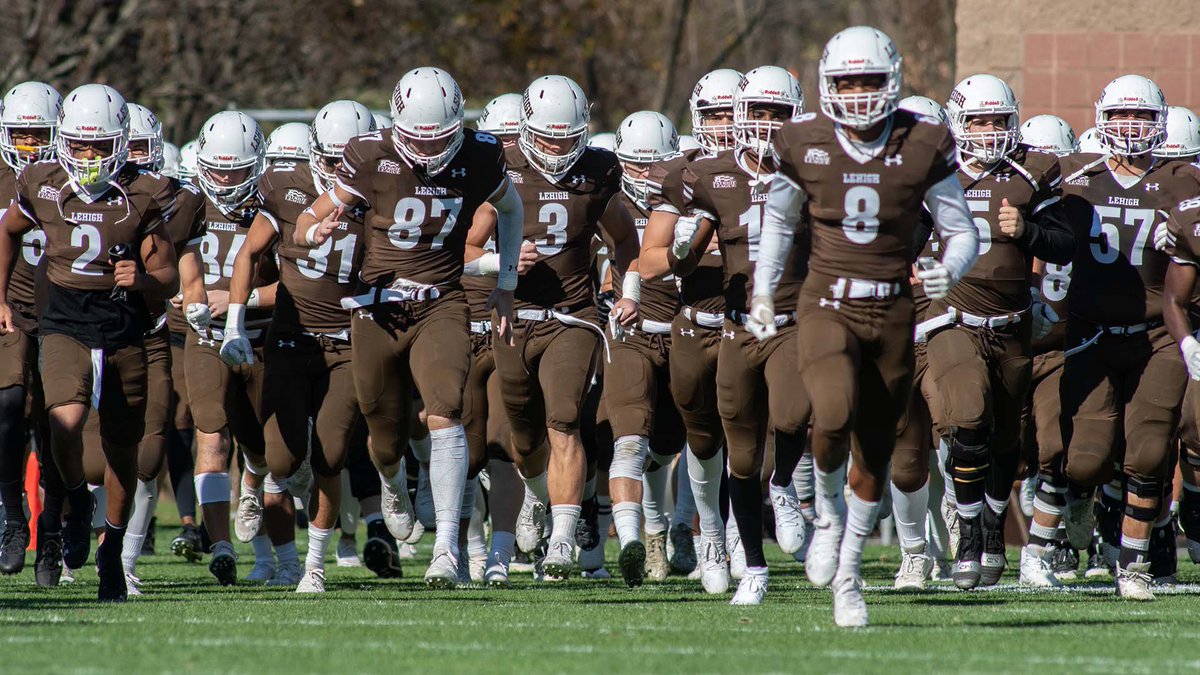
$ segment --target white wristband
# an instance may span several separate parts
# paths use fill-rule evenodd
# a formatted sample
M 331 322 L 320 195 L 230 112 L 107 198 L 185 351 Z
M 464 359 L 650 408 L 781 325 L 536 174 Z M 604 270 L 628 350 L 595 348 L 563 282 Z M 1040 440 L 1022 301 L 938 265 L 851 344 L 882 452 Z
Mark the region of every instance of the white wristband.
M 1193 335 L 1188 335 L 1178 344 L 1182 353 L 1186 355 L 1190 346 L 1198 342 L 1196 337 Z
M 309 246 L 315 246 L 318 244 L 315 240 L 315 234 L 320 225 L 320 221 L 314 224 L 306 231 L 305 238 L 306 241 Z
M 498 253 L 486 253 L 478 259 L 479 270 L 482 275 L 487 276 L 494 276 L 498 275 L 500 268 L 500 257 Z
M 247 302 L 244 304 L 248 308 L 259 308 L 260 298 L 259 290 L 256 288 L 250 292 Z
M 336 189 L 332 188 L 326 192 L 335 206 L 335 207 L 339 207 L 348 208 L 348 205 L 342 202 L 338 197 L 336 193 Z
M 244 332 L 244 313 L 247 306 L 235 303 L 228 306 L 227 311 L 226 328 L 227 332 L 231 331 L 235 331 L 239 333 Z
M 641 277 L 638 272 L 628 271 L 624 274 L 622 286 L 622 298 L 631 300 L 640 304 Z

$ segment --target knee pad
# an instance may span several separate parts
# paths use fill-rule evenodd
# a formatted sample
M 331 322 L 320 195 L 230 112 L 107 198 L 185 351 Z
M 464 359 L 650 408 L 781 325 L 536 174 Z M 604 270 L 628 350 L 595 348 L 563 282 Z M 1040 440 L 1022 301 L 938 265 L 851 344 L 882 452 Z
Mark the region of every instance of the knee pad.
M 955 480 L 966 483 L 981 481 L 985 478 L 985 471 L 990 465 L 989 447 L 986 443 L 986 433 L 978 430 L 953 429 L 949 439 L 949 457 L 947 465 Z
M 1160 510 L 1157 506 L 1153 507 L 1137 506 L 1126 503 L 1124 510 L 1126 516 L 1140 522 L 1151 523 L 1156 521 Z
M 609 478 L 625 478 L 637 481 L 641 480 L 649 453 L 649 439 L 642 436 L 623 436 L 616 439 L 614 447 L 613 459 L 609 469 Z
M 1134 476 L 1128 476 L 1126 480 L 1126 491 L 1138 497 L 1145 498 L 1160 498 L 1163 493 L 1163 488 L 1164 484 L 1162 480 L 1154 478 L 1141 478 Z

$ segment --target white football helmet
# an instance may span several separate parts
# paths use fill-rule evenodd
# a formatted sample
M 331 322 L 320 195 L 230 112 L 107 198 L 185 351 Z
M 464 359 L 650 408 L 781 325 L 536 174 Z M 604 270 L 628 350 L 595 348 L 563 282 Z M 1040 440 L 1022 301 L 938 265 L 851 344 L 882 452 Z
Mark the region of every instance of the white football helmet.
M 865 26 L 855 26 L 843 30 L 832 37 L 826 45 L 818 66 L 821 111 L 838 123 L 857 129 L 866 129 L 887 118 L 898 106 L 902 84 L 902 60 L 892 39 L 877 29 Z M 844 75 L 882 75 L 885 81 L 878 91 L 840 94 L 837 89 L 837 79 Z
M 0 102 L 0 151 L 6 164 L 18 172 L 31 162 L 54 159 L 56 144 L 56 134 L 62 103 L 61 95 L 51 86 L 40 82 L 31 81 L 18 84 L 8 91 Z M 44 144 L 35 146 L 19 146 L 13 141 L 12 130 L 23 128 L 43 128 L 49 130 L 48 140 Z
M 946 108 L 952 134 L 961 155 L 974 158 L 985 164 L 993 164 L 1017 148 L 1019 127 L 1018 103 L 1009 85 L 999 78 L 985 73 L 968 77 L 957 84 L 951 93 Z M 969 131 L 970 118 L 983 115 L 1005 117 L 1005 129 L 996 131 Z
M 180 149 L 179 172 L 179 180 L 195 184 L 198 173 L 197 152 L 198 141 L 194 139 L 184 144 Z
M 1109 147 L 1101 141 L 1099 132 L 1096 127 L 1090 127 L 1079 135 L 1077 147 L 1079 152 L 1085 153 L 1108 154 L 1111 152 Z
M 347 100 L 340 100 L 329 103 L 318 112 L 312 124 L 310 147 L 310 166 L 316 185 L 328 191 L 336 179 L 336 169 L 341 160 L 346 145 L 353 137 L 376 130 L 374 118 L 365 106 L 355 101 Z
M 629 198 L 644 205 L 649 195 L 647 176 L 648 165 L 674 157 L 679 154 L 679 136 L 673 123 L 666 116 L 654 111 L 638 111 L 626 117 L 617 128 L 615 152 L 622 165 L 622 186 Z
M 397 151 L 412 165 L 422 167 L 428 175 L 436 175 L 446 167 L 462 144 L 463 98 L 460 88 L 452 76 L 444 70 L 432 67 L 422 67 L 410 71 L 401 78 L 394 89 L 391 101 L 391 112 L 393 121 L 392 138 Z
M 93 193 L 103 191 L 126 164 L 129 133 L 129 118 L 128 107 L 122 95 L 110 86 L 99 84 L 86 84 L 70 92 L 64 100 L 58 123 L 56 160 L 79 186 Z M 69 148 L 71 142 L 108 143 L 106 156 L 93 159 L 80 159 L 73 156 Z
M 147 141 L 147 156 L 140 158 L 130 158 L 129 162 L 153 171 L 160 171 L 163 165 L 163 136 L 162 125 L 153 112 L 144 106 L 134 103 L 129 103 L 129 143 L 133 143 L 141 141 Z
M 1058 116 L 1047 114 L 1032 117 L 1020 126 L 1020 142 L 1026 145 L 1036 149 L 1062 156 L 1078 151 L 1078 141 L 1073 130 L 1067 122 Z
M 371 113 L 375 121 L 377 129 L 390 129 L 393 125 L 390 115 L 379 113 Z
M 598 148 L 611 151 L 615 151 L 616 147 L 616 134 L 609 132 L 604 132 L 589 136 L 588 143 L 590 147 Z
M 917 114 L 938 119 L 942 124 L 949 125 L 949 120 L 945 109 L 938 103 L 932 99 L 924 96 L 917 95 L 913 95 L 900 100 L 897 107 L 908 111 Z
M 549 176 L 561 176 L 584 154 L 588 144 L 588 126 L 590 119 L 590 108 L 585 94 L 578 84 L 565 76 L 552 75 L 539 78 L 529 85 L 523 95 L 518 145 L 532 167 Z M 538 137 L 553 140 L 572 140 L 572 145 L 562 154 L 553 154 L 539 148 L 536 141 Z
M 680 152 L 685 152 L 693 150 L 703 150 L 703 147 L 694 136 L 685 134 L 679 136 L 679 148 Z
M 803 94 L 799 81 L 786 69 L 775 66 L 762 66 L 748 71 L 742 78 L 735 91 L 733 123 L 735 140 L 738 146 L 755 152 L 758 157 L 764 157 L 770 154 L 774 131 L 778 130 L 786 120 L 799 116 L 803 111 Z M 780 120 L 754 120 L 751 115 L 751 109 L 757 106 L 782 106 L 785 110 L 785 118 Z
M 1164 142 L 1166 135 L 1167 104 L 1161 90 L 1151 79 L 1138 75 L 1122 75 L 1106 85 L 1095 105 L 1095 125 L 1101 140 L 1114 154 L 1125 156 L 1136 156 L 1151 152 Z M 1143 110 L 1152 112 L 1152 120 L 1110 120 L 1112 112 L 1121 110 Z
M 258 181 L 265 169 L 265 141 L 259 124 L 250 116 L 238 111 L 222 111 L 211 117 L 202 126 L 197 145 L 198 181 L 203 192 L 223 211 L 227 213 L 236 209 L 255 193 Z M 246 170 L 245 176 L 240 182 L 225 184 L 213 176 L 213 172 L 234 172 Z
M 159 172 L 171 178 L 180 179 L 181 152 L 179 147 L 169 142 L 164 142 L 162 150 L 162 166 Z
M 310 153 L 311 128 L 309 124 L 298 122 L 290 122 L 281 125 L 272 131 L 267 138 L 265 154 L 267 161 L 273 163 L 277 160 L 287 160 L 308 161 Z
M 706 117 L 721 111 L 726 111 L 732 114 L 734 94 L 744 74 L 734 69 L 717 69 L 702 76 L 693 89 L 689 102 L 693 135 L 706 153 L 712 155 L 735 146 L 732 119 L 727 123 L 706 123 Z
M 1166 129 L 1166 140 L 1152 152 L 1155 157 L 1166 159 L 1181 158 L 1190 158 L 1200 154 L 1200 120 L 1190 109 L 1180 106 L 1168 106 Z
M 519 134 L 522 102 L 522 94 L 514 93 L 506 93 L 494 98 L 485 105 L 475 127 L 480 131 L 486 132 L 502 138 L 514 138 Z

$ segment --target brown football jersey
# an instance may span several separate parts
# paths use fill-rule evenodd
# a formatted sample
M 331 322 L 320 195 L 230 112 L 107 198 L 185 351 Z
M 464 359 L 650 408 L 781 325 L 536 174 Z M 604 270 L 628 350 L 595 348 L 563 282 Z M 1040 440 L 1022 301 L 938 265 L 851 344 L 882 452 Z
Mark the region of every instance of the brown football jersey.
M 1044 338 L 1032 340 L 1031 345 L 1035 354 L 1063 349 L 1063 344 L 1066 336 L 1067 298 L 1071 282 L 1072 264 L 1060 265 L 1045 263 L 1042 272 L 1035 278 L 1035 282 L 1045 303 L 1051 307 L 1060 320 Z
M 397 150 L 392 139 L 392 130 L 387 129 L 354 137 L 347 145 L 337 179 L 338 185 L 362 199 L 366 206 L 364 252 L 360 275 L 362 281 L 374 286 L 387 286 L 397 278 L 448 287 L 458 287 L 462 273 L 465 242 L 475 210 L 497 191 L 505 179 L 505 161 L 501 142 L 490 134 L 464 129 L 462 145 L 444 169 L 434 176 L 412 167 Z
M 203 234 L 195 239 L 190 245 L 198 247 L 205 290 L 229 291 L 235 261 L 260 206 L 260 197 L 254 194 L 240 209 L 227 214 L 206 197 Z M 270 255 L 265 255 L 260 259 L 253 287 L 267 285 L 278 280 L 278 270 L 273 250 Z M 249 329 L 264 328 L 271 320 L 272 308 L 247 308 L 245 315 L 245 326 Z
M 763 213 L 772 174 L 765 172 L 757 178 L 739 159 L 739 150 L 726 150 L 715 156 L 697 159 L 684 168 L 683 179 L 688 212 L 703 217 L 714 224 L 723 264 L 725 305 L 729 310 L 748 311 L 755 266 L 759 251 Z M 797 236 L 787 258 L 775 298 L 775 310 L 781 314 L 794 311 L 801 286 L 807 271 L 808 236 Z
M 964 167 L 957 172 L 979 236 L 979 253 L 975 264 L 949 293 L 946 300 L 949 305 L 973 314 L 989 316 L 1021 311 L 1029 307 L 1033 256 L 1028 245 L 1028 237 L 1019 240 L 1003 236 L 999 231 L 998 213 L 1004 201 L 1020 210 L 1031 223 L 1047 209 L 1061 209 L 1061 179 L 1057 155 L 1026 149 L 1023 145 L 1009 159 L 1023 170 L 1013 169 L 1012 163 L 1002 162 L 978 175 L 971 175 Z M 1055 225 L 1061 228 L 1061 217 Z
M 957 172 L 958 165 L 954 144 L 947 127 L 937 120 L 898 109 L 891 117 L 891 127 L 880 153 L 861 162 L 845 150 L 851 143 L 839 137 L 834 123 L 826 116 L 808 112 L 785 124 L 775 136 L 775 150 L 780 162 L 780 172 L 806 192 L 812 235 L 810 267 L 814 271 L 834 277 L 866 278 L 880 281 L 907 279 L 914 235 L 928 188 Z
M 719 249 L 702 255 L 694 271 L 679 279 L 679 288 L 682 304 L 707 313 L 722 313 L 725 309 L 723 264 Z M 688 206 L 683 180 L 684 170 L 689 163 L 705 156 L 698 150 L 692 150 L 670 160 L 653 164 L 650 169 L 648 177 L 651 187 L 648 201 L 652 211 L 660 210 L 679 215 L 689 215 Z
M 679 294 L 676 283 L 676 277 L 669 275 L 663 278 L 643 282 L 641 286 L 640 315 L 643 319 L 668 323 L 672 321 L 680 306 Z M 643 237 L 649 218 L 650 211 L 634 202 L 623 191 L 619 197 L 625 207 L 633 217 L 640 242 Z M 618 298 L 622 297 L 622 280 L 616 277 L 615 268 L 610 266 L 612 277 L 613 288 Z
M 62 288 L 85 291 L 105 291 L 114 288 L 113 266 L 109 258 L 110 247 L 122 244 L 130 246 L 136 256 L 142 240 L 174 215 L 176 206 L 174 190 L 168 178 L 127 164 L 108 190 L 91 203 L 82 200 L 71 187 L 66 173 L 57 162 L 39 162 L 27 166 L 17 178 L 17 202 L 23 213 L 44 231 L 46 238 L 45 252 L 48 278 L 51 283 Z
M 22 235 L 21 250 L 14 262 L 8 288 L 8 297 L 10 301 L 33 305 L 34 301 L 34 280 L 36 268 L 42 257 L 45 246 L 45 235 L 38 225 Z M 0 217 L 16 202 L 16 187 L 17 173 L 6 164 L 0 163 Z
M 1161 318 L 1162 290 L 1169 257 L 1154 248 L 1153 232 L 1166 218 L 1166 211 L 1184 200 L 1200 194 L 1200 184 L 1191 166 L 1179 161 L 1159 162 L 1141 177 L 1121 177 L 1125 182 L 1119 181 L 1097 154 L 1079 153 L 1062 158 L 1063 190 L 1067 218 L 1077 240 L 1068 303 L 1069 313 L 1083 320 L 1104 325 L 1126 325 Z
M 540 258 L 520 279 L 515 294 L 517 307 L 574 307 L 592 302 L 595 291 L 592 273 L 592 240 L 599 231 L 598 222 L 612 199 L 620 190 L 620 167 L 615 155 L 610 151 L 589 147 L 559 181 L 552 181 L 523 161 L 510 167 L 509 175 L 524 204 L 524 238 L 535 244 Z
M 314 248 L 301 247 L 294 242 L 297 218 L 324 192 L 317 187 L 307 162 L 271 167 L 258 183 L 262 204 L 260 211 L 276 229 L 280 280 L 273 315 L 274 329 L 315 333 L 336 333 L 350 327 L 350 313 L 341 307 L 341 298 L 351 294 L 355 286 L 362 246 L 365 206 L 361 204 L 344 212 L 342 221 L 323 244 Z

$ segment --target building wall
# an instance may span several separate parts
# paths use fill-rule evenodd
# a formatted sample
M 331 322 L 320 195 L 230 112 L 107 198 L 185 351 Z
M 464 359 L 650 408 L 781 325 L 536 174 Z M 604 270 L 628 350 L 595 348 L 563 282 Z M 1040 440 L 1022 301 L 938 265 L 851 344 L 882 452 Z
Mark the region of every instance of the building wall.
M 1200 110 L 1200 0 L 1139 0 L 1135 2 L 1108 0 L 958 0 L 956 11 L 957 43 L 956 80 L 977 73 L 992 73 L 1007 80 L 1018 95 L 1023 120 L 1043 112 L 1063 116 L 1079 134 L 1094 123 L 1094 103 L 1105 84 L 1121 74 L 1136 73 L 1151 77 L 1163 90 L 1169 104 Z

